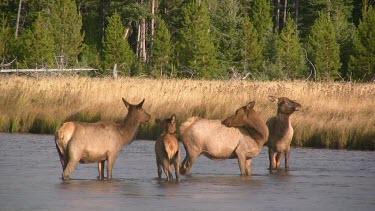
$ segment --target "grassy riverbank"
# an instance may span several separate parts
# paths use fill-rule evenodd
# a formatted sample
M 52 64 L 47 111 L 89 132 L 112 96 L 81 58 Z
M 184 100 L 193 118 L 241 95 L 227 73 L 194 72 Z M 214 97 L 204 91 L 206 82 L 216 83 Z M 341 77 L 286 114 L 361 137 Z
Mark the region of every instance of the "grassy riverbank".
M 160 80 L 132 78 L 123 78 L 118 80 L 94 78 L 74 77 L 44 78 L 36 79 L 31 77 L 11 77 L 0 77 L 0 131 L 12 132 L 53 133 L 64 121 L 75 120 L 92 122 L 100 120 L 121 121 L 126 114 L 126 110 L 121 100 L 121 96 L 133 103 L 138 103 L 145 97 L 144 108 L 154 117 L 164 117 L 176 113 L 179 123 L 194 115 L 214 119 L 223 119 L 232 114 L 238 108 L 255 99 L 256 103 L 255 108 L 265 121 L 270 117 L 276 114 L 276 105 L 268 101 L 267 95 L 286 96 L 302 104 L 302 109 L 291 116 L 292 121 L 295 131 L 293 146 L 328 148 L 365 149 L 375 150 L 375 84 L 331 83 L 277 82 L 226 81 Z M 152 120 L 141 128 L 138 137 L 148 139 L 155 139 L 161 132 Z

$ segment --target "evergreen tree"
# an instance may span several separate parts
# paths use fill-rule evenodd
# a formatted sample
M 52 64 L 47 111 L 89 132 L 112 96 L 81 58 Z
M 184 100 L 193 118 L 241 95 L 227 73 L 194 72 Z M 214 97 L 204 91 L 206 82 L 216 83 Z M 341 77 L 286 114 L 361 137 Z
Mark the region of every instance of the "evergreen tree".
M 277 62 L 281 64 L 282 70 L 284 77 L 289 78 L 300 78 L 304 76 L 304 72 L 306 69 L 304 53 L 301 45 L 296 24 L 289 14 L 288 16 L 285 28 L 283 28 L 279 37 L 277 48 Z
M 78 60 L 78 56 L 81 52 L 82 48 L 82 42 L 85 36 L 81 34 L 82 22 L 82 18 L 78 11 L 74 0 L 57 0 L 51 4 L 50 21 L 50 28 L 54 38 L 54 42 L 56 46 L 55 55 L 60 58 L 60 65 L 68 66 L 72 66 L 77 64 Z
M 29 68 L 52 67 L 54 63 L 54 44 L 52 35 L 47 27 L 49 25 L 45 18 L 44 18 L 39 14 L 31 29 L 28 29 L 23 36 L 23 49 L 24 59 L 23 63 Z
M 253 2 L 251 14 L 251 20 L 258 34 L 258 40 L 260 44 L 262 47 L 265 58 L 272 58 L 273 56 L 271 49 L 273 48 L 272 44 L 274 43 L 272 42 L 273 36 L 273 32 L 272 34 L 273 27 L 270 2 L 266 0 L 254 0 Z
M 180 32 L 179 53 L 179 68 L 181 76 L 190 77 L 192 76 L 198 78 L 217 78 L 219 77 L 224 73 L 217 70 L 216 50 L 212 38 L 211 40 L 210 24 L 210 20 L 207 7 L 205 1 L 202 1 L 200 5 L 198 1 L 194 0 L 185 7 L 183 11 L 183 27 Z
M 14 35 L 11 28 L 8 23 L 8 19 L 4 16 L 3 15 L 1 20 L 0 27 L 0 64 L 3 60 L 6 61 L 11 61 L 12 57 L 12 44 L 14 37 Z
M 369 80 L 373 80 L 375 77 L 375 16 L 375 10 L 370 6 L 366 14 L 360 22 L 358 26 L 358 30 L 354 38 L 354 52 L 351 57 L 350 62 L 350 70 L 352 74 L 355 79 Z
M 163 19 L 159 18 L 157 22 L 158 22 L 154 39 L 153 57 L 151 59 L 152 69 L 153 67 L 152 74 L 154 76 L 159 77 L 164 75 L 169 76 L 175 76 L 175 72 L 172 72 L 171 63 L 172 49 L 171 36 L 169 31 Z
M 242 20 L 240 12 L 240 5 L 238 0 L 214 0 L 210 5 L 210 9 L 211 25 L 212 33 L 215 39 L 214 41 L 218 54 L 219 64 L 221 69 L 226 70 L 233 67 L 237 67 L 236 70 L 240 65 L 240 58 L 241 54 L 240 47 L 240 42 L 241 26 Z
M 103 41 L 103 45 L 104 49 L 103 51 L 104 55 L 104 60 L 105 69 L 112 69 L 116 63 L 119 74 L 130 76 L 130 69 L 134 61 L 135 56 L 133 51 L 132 51 L 128 42 L 124 37 L 124 33 L 125 29 L 122 23 L 120 15 L 116 12 L 108 19 L 108 26 L 106 30 L 105 37 Z
M 251 72 L 253 73 L 258 71 L 261 67 L 263 60 L 262 50 L 260 45 L 259 44 L 258 39 L 258 35 L 256 30 L 249 18 L 247 15 L 243 20 L 242 27 L 243 36 L 242 40 L 243 42 L 241 46 L 242 46 L 242 60 L 241 58 L 243 65 L 243 74 L 248 73 L 246 72 Z
M 318 79 L 329 80 L 335 79 L 339 77 L 339 73 L 338 71 L 342 64 L 340 62 L 340 52 L 339 45 L 336 40 L 336 37 L 334 27 L 330 17 L 326 14 L 322 12 L 319 13 L 319 18 L 317 19 L 312 27 L 311 32 L 309 36 L 309 44 L 311 48 L 313 57 L 317 71 L 317 75 Z

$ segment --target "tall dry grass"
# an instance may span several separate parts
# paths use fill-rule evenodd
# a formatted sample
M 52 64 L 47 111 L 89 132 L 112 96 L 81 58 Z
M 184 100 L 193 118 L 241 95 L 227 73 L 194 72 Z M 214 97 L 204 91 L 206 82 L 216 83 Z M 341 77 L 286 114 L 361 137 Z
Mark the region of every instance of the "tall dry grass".
M 277 82 L 225 81 L 171 80 L 164 79 L 160 80 L 132 78 L 124 78 L 117 80 L 106 78 L 61 77 L 57 78 L 41 78 L 15 77 L 0 77 L 0 131 L 17 132 L 52 133 L 64 122 L 69 120 L 90 121 L 106 120 L 115 121 L 121 121 L 126 114 L 126 110 L 121 101 L 121 96 L 133 103 L 138 103 L 145 97 L 144 108 L 154 117 L 165 117 L 175 112 L 180 123 L 193 115 L 214 119 L 223 119 L 234 113 L 237 108 L 246 104 L 252 100 L 256 101 L 255 109 L 259 111 L 261 116 L 265 121 L 270 117 L 276 114 L 276 105 L 268 101 L 267 95 L 285 96 L 295 100 L 303 105 L 301 110 L 292 115 L 292 123 L 295 129 L 293 145 L 307 147 L 362 149 L 375 150 L 375 84 L 333 83 Z M 141 138 L 155 139 L 159 134 L 159 130 L 152 121 L 142 127 L 139 134 Z

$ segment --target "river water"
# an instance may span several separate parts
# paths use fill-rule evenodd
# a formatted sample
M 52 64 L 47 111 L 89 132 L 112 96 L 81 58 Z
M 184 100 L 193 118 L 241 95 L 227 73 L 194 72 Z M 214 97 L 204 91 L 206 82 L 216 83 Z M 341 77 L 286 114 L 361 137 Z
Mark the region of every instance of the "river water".
M 267 149 L 265 146 L 259 156 L 253 159 L 253 176 L 247 177 L 240 177 L 237 160 L 213 161 L 201 156 L 191 170 L 191 175 L 181 177 L 181 183 L 170 183 L 164 180 L 158 182 L 154 150 L 154 142 L 137 140 L 124 148 L 116 161 L 113 172 L 114 179 L 101 181 L 96 179 L 97 175 L 97 164 L 79 164 L 70 181 L 64 181 L 60 179 L 62 171 L 52 135 L 13 134 L 0 133 L 0 210 L 169 210 L 329 210 L 375 210 L 375 152 L 314 149 L 292 149 L 291 156 L 290 171 L 280 170 L 271 174 L 267 169 L 268 165 Z M 186 153 L 181 145 L 182 149 L 182 160 Z

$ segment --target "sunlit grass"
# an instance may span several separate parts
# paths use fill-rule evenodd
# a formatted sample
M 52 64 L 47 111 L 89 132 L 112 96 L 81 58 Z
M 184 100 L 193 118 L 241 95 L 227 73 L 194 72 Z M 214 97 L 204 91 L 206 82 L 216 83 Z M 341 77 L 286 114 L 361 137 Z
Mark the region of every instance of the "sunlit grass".
M 107 78 L 65 77 L 51 78 L 11 77 L 0 77 L 0 131 L 16 132 L 53 133 L 63 122 L 73 120 L 91 122 L 102 120 L 120 121 L 126 116 L 126 110 L 121 100 L 122 97 L 135 104 L 145 98 L 144 107 L 154 118 L 159 117 L 163 118 L 175 113 L 179 123 L 194 115 L 212 119 L 223 119 L 234 113 L 237 108 L 253 100 L 257 101 L 255 108 L 259 112 L 264 121 L 276 114 L 276 105 L 268 101 L 267 95 L 284 96 L 293 99 L 302 104 L 302 109 L 291 116 L 295 131 L 293 146 L 334 148 L 369 149 L 373 150 L 375 146 L 375 84 L 336 83 L 286 82 L 221 81 L 175 80 L 160 79 L 126 78 L 115 80 Z M 153 120 L 142 126 L 139 133 L 139 138 L 155 139 L 160 132 Z

